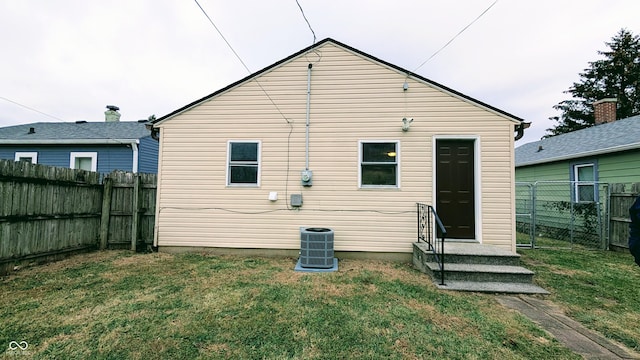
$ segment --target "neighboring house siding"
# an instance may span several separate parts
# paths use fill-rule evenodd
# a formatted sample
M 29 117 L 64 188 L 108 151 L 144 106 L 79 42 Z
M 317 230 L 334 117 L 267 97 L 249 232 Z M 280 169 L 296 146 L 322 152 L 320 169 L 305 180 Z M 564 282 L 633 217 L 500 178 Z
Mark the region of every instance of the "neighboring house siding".
M 599 157 L 598 165 L 599 175 L 599 181 L 611 183 L 633 183 L 640 182 L 640 150 L 635 150 L 606 155 Z
M 300 171 L 305 168 L 305 118 L 308 60 L 301 56 L 262 75 L 257 79 L 290 123 L 287 123 L 254 80 L 244 83 L 158 125 L 161 135 L 157 241 L 159 246 L 182 246 L 246 248 L 296 249 L 300 246 L 299 226 L 318 226 L 335 229 L 335 250 L 342 251 L 410 252 L 412 243 L 416 241 L 416 202 L 433 204 L 433 141 L 438 136 L 454 135 L 475 137 L 479 143 L 480 188 L 482 233 L 478 237 L 485 243 L 514 249 L 513 123 L 504 117 L 469 103 L 397 72 L 327 43 L 319 49 L 321 59 L 314 64 L 311 77 L 310 168 L 314 173 L 312 188 L 303 188 L 300 184 Z M 399 189 L 358 189 L 358 144 L 360 140 L 399 141 Z M 259 140 L 261 144 L 261 172 L 260 187 L 226 187 L 227 144 L 229 140 Z M 303 205 L 300 210 L 286 210 L 287 195 L 303 193 Z M 415 119 L 409 132 L 401 132 L 401 119 L 407 116 Z M 278 202 L 270 202 L 267 197 L 271 191 L 278 191 Z M 407 79 L 410 89 L 404 93 L 402 86 Z M 312 53 L 308 57 L 314 61 L 317 57 Z
M 98 164 L 97 171 L 104 173 L 119 170 L 129 172 L 133 171 L 133 154 L 130 145 L 124 145 L 120 146 L 114 146 L 94 147 L 98 152 Z
M 17 145 L 13 146 L 2 146 L 0 152 L 0 158 L 11 160 L 15 160 L 15 152 L 38 152 L 37 164 L 64 167 L 69 167 L 69 154 L 70 150 L 66 149 L 47 146 L 24 146 Z
M 567 160 L 535 165 L 523 166 L 516 168 L 516 182 L 523 182 L 548 181 L 568 181 L 572 180 L 572 165 L 583 163 L 593 163 L 597 165 L 597 181 L 607 183 L 629 183 L 640 182 L 640 150 L 628 151 L 597 156 Z
M 9 159 L 14 160 L 15 158 L 15 151 L 14 151 L 11 149 L 0 147 L 0 159 Z
M 554 229 L 567 229 L 572 226 L 580 228 L 583 218 L 579 216 L 573 218 L 567 207 L 568 202 L 576 203 L 576 183 L 571 184 L 567 182 L 575 180 L 574 166 L 580 164 L 593 164 L 595 171 L 595 180 L 602 184 L 595 187 L 594 198 L 606 205 L 606 184 L 640 182 L 640 149 L 621 152 L 534 165 L 520 167 L 516 168 L 516 181 L 537 183 L 535 190 L 536 206 L 536 223 L 539 227 L 541 232 L 549 231 L 553 234 Z M 517 186 L 518 198 L 516 204 L 519 213 L 525 214 L 530 212 L 529 187 Z M 529 223 L 528 218 L 524 217 L 518 220 L 522 223 Z M 562 237 L 561 232 L 554 235 Z
M 97 171 L 107 173 L 115 170 L 132 171 L 132 149 L 126 145 L 107 145 L 103 146 L 79 145 L 51 146 L 37 145 L 39 146 L 18 145 L 13 146 L 3 146 L 0 150 L 0 158 L 14 160 L 15 156 L 15 152 L 38 152 L 38 164 L 62 167 L 68 168 L 70 164 L 70 152 L 97 152 Z
M 153 139 L 149 136 L 140 139 L 138 156 L 139 160 L 138 167 L 138 172 L 143 173 L 157 173 L 158 165 L 158 150 L 159 146 L 157 141 Z
M 516 182 L 554 181 L 570 181 L 569 174 L 570 171 L 569 162 L 563 161 L 564 162 L 559 162 L 537 165 L 519 167 L 515 169 L 516 178 Z

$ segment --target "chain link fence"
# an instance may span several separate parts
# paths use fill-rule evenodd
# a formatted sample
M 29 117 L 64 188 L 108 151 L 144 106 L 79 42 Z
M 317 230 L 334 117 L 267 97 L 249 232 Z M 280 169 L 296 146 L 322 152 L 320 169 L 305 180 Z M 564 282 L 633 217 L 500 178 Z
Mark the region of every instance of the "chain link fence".
M 516 216 L 517 246 L 531 248 L 571 248 L 579 246 L 595 249 L 607 249 L 609 242 L 608 234 L 609 214 L 609 184 L 603 183 L 568 181 L 539 181 L 531 183 L 517 182 L 515 191 L 516 195 Z

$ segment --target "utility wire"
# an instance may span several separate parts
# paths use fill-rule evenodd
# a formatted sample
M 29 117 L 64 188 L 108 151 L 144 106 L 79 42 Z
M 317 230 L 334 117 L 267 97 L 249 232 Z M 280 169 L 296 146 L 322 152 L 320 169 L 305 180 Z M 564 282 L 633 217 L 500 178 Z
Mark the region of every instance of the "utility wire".
M 0 100 L 1 99 L 19 106 L 38 113 L 54 119 L 58 120 L 63 123 L 69 124 L 73 124 L 73 122 L 64 120 L 58 117 L 54 116 L 33 108 L 17 102 L 2 96 L 0 96 Z M 95 135 L 99 136 L 102 138 L 112 140 L 117 142 L 121 144 L 129 144 L 113 137 L 105 136 L 101 133 L 90 128 L 81 127 L 77 127 L 77 129 L 82 131 L 86 134 Z
M 215 207 L 181 207 L 169 206 L 167 207 L 160 207 L 160 213 L 166 210 L 187 211 L 220 211 L 230 213 L 248 215 L 255 215 L 279 212 L 291 210 L 293 208 L 282 208 L 266 210 L 248 211 L 236 210 L 227 208 Z M 300 208 L 300 211 L 313 212 L 332 212 L 355 213 L 373 213 L 385 215 L 392 215 L 415 214 L 416 210 L 393 211 L 375 210 L 353 209 L 304 209 Z
M 498 1 L 499 0 L 496 0 L 477 17 L 467 25 L 461 30 L 443 46 L 429 57 L 429 58 L 422 63 L 415 69 L 412 71 L 415 72 L 423 66 L 449 45 L 459 36 L 465 31 L 472 25 L 487 13 Z
M 38 110 L 22 104 L 7 98 L 0 96 L 0 99 L 2 99 L 6 101 L 14 104 L 27 109 L 38 113 L 46 116 L 60 121 L 65 122 L 66 121 L 60 118 L 43 112 Z
M 194 0 L 197 5 L 226 44 L 243 66 L 248 73 L 252 75 L 252 72 L 245 63 L 216 25 L 214 22 L 197 0 Z M 254 78 L 253 79 L 276 109 L 286 122 L 290 124 L 290 122 L 267 92 L 263 87 L 258 80 Z
M 234 49 L 226 38 L 212 20 L 207 13 L 199 3 L 197 0 L 194 0 L 195 2 L 206 17 L 230 49 L 236 57 L 248 72 L 251 73 L 251 72 L 248 67 L 244 62 L 242 59 Z
M 315 46 L 316 40 L 316 35 L 310 23 L 307 18 L 303 9 L 298 0 L 296 0 L 296 4 L 297 4 L 300 10 L 302 15 L 310 30 L 313 35 L 313 43 Z

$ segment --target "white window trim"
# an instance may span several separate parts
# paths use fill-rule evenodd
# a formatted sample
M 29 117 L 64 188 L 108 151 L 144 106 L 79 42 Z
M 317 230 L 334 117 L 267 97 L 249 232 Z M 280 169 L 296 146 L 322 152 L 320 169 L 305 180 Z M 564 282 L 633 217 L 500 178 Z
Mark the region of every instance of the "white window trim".
M 574 203 L 591 203 L 596 201 L 596 184 L 595 177 L 596 179 L 595 172 L 595 163 L 584 163 L 580 164 L 573 165 L 574 177 L 575 181 L 573 186 L 574 196 Z M 579 189 L 580 185 L 593 186 L 593 196 L 594 200 L 590 201 L 582 201 L 579 196 L 580 194 Z M 581 181 L 579 178 L 579 169 L 589 167 L 591 168 L 594 180 L 592 181 Z
M 96 172 L 97 170 L 97 152 L 70 152 L 70 167 L 71 169 L 75 169 L 75 164 L 76 158 L 91 158 L 92 160 L 91 167 L 91 171 Z
M 38 153 L 36 152 L 15 152 L 15 161 L 20 161 L 20 158 L 31 158 L 33 164 L 37 164 Z
M 260 187 L 261 181 L 261 169 L 262 161 L 261 163 L 262 144 L 260 140 L 228 140 L 227 144 L 226 167 L 226 187 Z M 234 143 L 258 143 L 257 156 L 258 167 L 257 178 L 257 182 L 254 184 L 243 183 L 239 184 L 233 183 L 230 182 L 230 166 L 231 144 Z
M 376 139 L 372 140 L 358 140 L 358 189 L 401 189 L 401 157 L 400 140 L 383 140 Z M 362 149 L 363 143 L 396 143 L 396 185 L 362 185 Z

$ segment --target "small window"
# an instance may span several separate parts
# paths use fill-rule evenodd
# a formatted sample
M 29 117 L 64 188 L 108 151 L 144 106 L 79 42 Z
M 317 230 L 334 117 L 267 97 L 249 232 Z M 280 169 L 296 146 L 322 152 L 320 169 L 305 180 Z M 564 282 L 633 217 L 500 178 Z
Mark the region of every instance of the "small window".
M 259 185 L 260 169 L 259 159 L 260 159 L 260 141 L 230 141 L 228 144 L 228 158 L 227 181 L 227 185 L 244 185 L 255 186 Z
M 574 166 L 574 198 L 576 202 L 594 202 L 596 198 L 595 173 L 595 168 L 594 164 L 583 164 Z
M 399 145 L 397 141 L 389 142 L 378 141 L 376 142 L 366 142 L 362 141 L 360 145 L 360 187 L 388 187 L 395 188 L 399 187 L 398 174 L 398 169 Z
M 31 163 L 36 164 L 37 162 L 37 157 L 38 153 L 36 152 L 16 152 L 15 155 L 15 161 L 22 161 Z
M 97 171 L 97 152 L 70 152 L 70 168 L 75 169 L 80 169 L 90 171 Z

